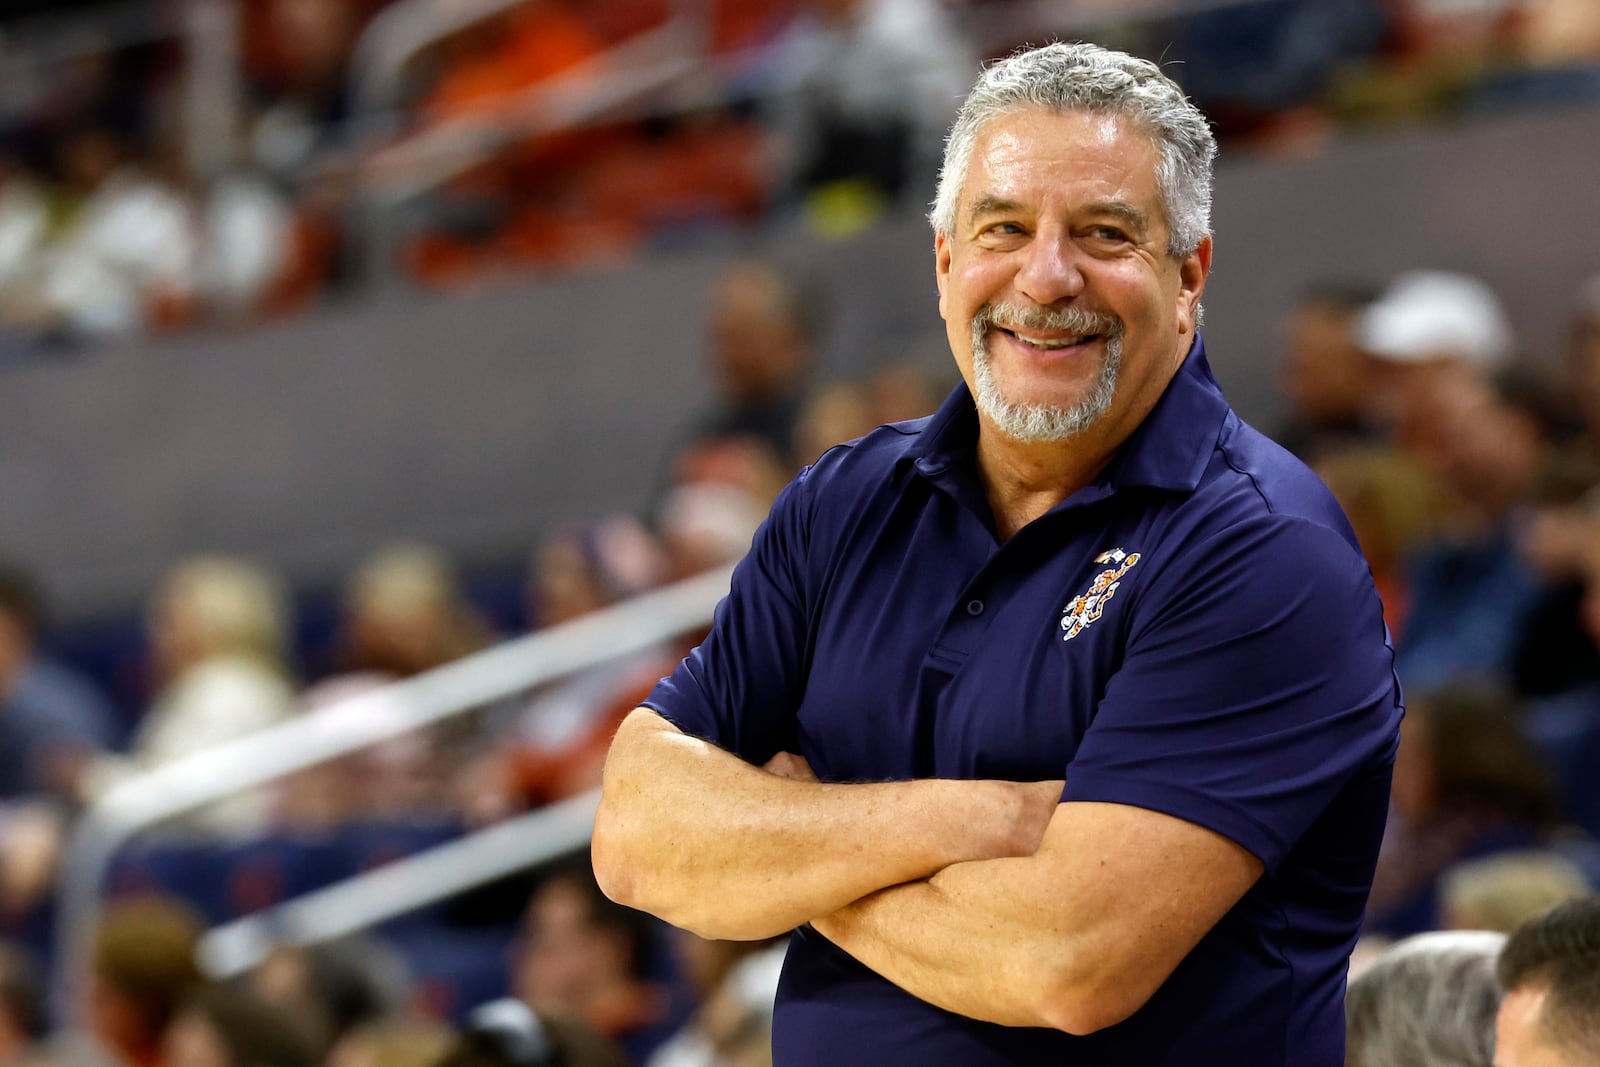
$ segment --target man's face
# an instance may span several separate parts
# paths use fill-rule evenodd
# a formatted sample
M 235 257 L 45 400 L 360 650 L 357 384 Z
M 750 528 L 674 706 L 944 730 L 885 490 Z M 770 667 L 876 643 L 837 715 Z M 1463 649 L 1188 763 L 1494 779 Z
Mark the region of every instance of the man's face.
M 1544 1042 L 1540 1030 L 1539 1022 L 1546 991 L 1523 988 L 1509 992 L 1502 1001 L 1497 1018 L 1494 1067 L 1579 1067 L 1576 1063 Z
M 958 366 L 976 400 L 986 428 L 1023 441 L 1051 441 L 1085 433 L 1109 447 L 1121 442 L 1153 407 L 1189 348 L 1210 258 L 1210 240 L 1182 261 L 1167 254 L 1169 228 L 1155 179 L 1160 152 L 1151 138 L 1118 116 L 1030 108 L 995 117 L 978 133 L 952 231 L 936 238 L 936 274 L 947 333 Z

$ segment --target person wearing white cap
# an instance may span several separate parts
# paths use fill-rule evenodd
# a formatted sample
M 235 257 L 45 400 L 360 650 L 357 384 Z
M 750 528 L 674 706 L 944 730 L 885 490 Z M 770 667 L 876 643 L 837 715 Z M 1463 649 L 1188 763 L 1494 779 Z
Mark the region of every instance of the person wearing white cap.
M 1401 274 L 1362 314 L 1356 330 L 1359 342 L 1371 353 L 1390 362 L 1413 364 L 1456 359 L 1491 374 L 1507 365 L 1514 349 L 1512 333 L 1499 300 L 1490 287 L 1478 278 L 1452 272 L 1421 270 Z
M 1430 398 L 1440 390 L 1442 379 L 1458 371 L 1481 377 L 1491 377 L 1509 365 L 1514 348 L 1513 334 L 1498 298 L 1485 282 L 1467 275 L 1435 270 L 1417 270 L 1398 275 L 1358 317 L 1353 333 L 1357 344 L 1378 362 L 1371 406 L 1377 419 L 1392 426 L 1399 443 L 1412 450 L 1431 436 Z

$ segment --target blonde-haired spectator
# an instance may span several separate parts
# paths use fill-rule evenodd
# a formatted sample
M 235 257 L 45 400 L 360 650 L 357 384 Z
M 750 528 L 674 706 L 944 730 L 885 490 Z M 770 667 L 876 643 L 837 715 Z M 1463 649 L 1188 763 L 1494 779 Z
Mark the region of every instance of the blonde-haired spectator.
M 1548 850 L 1526 850 L 1462 862 L 1441 875 L 1441 901 L 1445 924 L 1451 928 L 1492 930 L 1509 934 L 1527 920 L 1564 901 L 1587 895 L 1591 889 L 1582 871 L 1564 856 Z
M 151 602 L 148 624 L 158 691 L 135 734 L 127 757 L 109 757 L 90 764 L 81 788 L 92 797 L 134 771 L 157 767 L 271 726 L 289 716 L 296 695 L 287 664 L 287 600 L 274 576 L 246 560 L 204 555 L 180 563 L 163 580 Z M 195 825 L 212 832 L 244 835 L 262 827 L 266 813 L 264 796 L 247 795 L 220 801 L 195 818 Z
M 359 671 L 377 671 L 401 677 L 417 674 L 485 647 L 493 637 L 489 628 L 466 601 L 450 561 L 436 549 L 419 543 L 395 543 L 379 549 L 364 561 L 346 587 L 344 598 L 345 619 L 340 652 L 343 669 Z

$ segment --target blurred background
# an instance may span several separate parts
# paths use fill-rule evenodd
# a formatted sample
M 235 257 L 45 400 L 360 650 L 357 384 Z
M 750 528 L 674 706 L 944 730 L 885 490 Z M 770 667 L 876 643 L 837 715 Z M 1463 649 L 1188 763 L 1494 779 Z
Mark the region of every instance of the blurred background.
M 633 600 L 739 557 L 778 487 L 831 444 L 931 410 L 957 380 L 936 312 L 926 211 L 945 129 L 980 62 L 1026 43 L 1083 38 L 1157 59 L 1213 119 L 1221 142 L 1206 333 L 1212 363 L 1240 414 L 1313 464 L 1345 504 L 1379 580 L 1411 705 L 1369 932 L 1381 939 L 1451 925 L 1503 927 L 1600 879 L 1600 292 L 1600 3 L 1577 0 L 8 0 L 0 20 L 0 1062 L 234 1067 L 512 1062 L 539 1017 L 571 1063 L 760 1064 L 775 964 L 765 947 L 698 943 L 608 906 L 585 873 L 583 814 L 611 731 L 708 619 L 716 581 L 683 599 Z M 281 908 L 294 898 L 416 855 L 425 862 L 308 911 Z M 608 606 L 610 620 L 564 648 L 553 640 Z M 474 853 L 428 851 L 511 826 Z

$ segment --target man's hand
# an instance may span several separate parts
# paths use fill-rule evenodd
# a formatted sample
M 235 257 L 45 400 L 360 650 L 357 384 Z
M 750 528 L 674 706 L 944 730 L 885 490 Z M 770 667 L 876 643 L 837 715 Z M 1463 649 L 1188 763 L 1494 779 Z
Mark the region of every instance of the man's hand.
M 1035 855 L 1042 843 L 1047 829 L 1060 804 L 1065 783 L 1063 779 L 1029 783 L 1017 783 L 1015 789 L 1018 807 L 1010 832 L 1009 840 L 1004 842 L 993 858 L 1024 857 Z
M 818 778 L 804 757 L 796 753 L 780 752 L 762 767 L 769 773 L 788 780 L 815 783 Z

